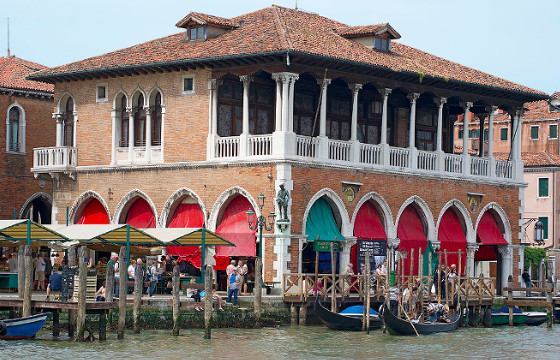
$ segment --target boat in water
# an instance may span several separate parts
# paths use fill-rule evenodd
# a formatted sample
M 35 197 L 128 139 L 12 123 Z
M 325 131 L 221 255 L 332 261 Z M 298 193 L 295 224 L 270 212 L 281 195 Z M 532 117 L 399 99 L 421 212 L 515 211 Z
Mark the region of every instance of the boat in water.
M 547 320 L 547 314 L 544 312 L 526 312 L 522 311 L 516 307 L 513 307 L 513 325 L 531 325 L 536 326 L 545 323 Z M 508 306 L 504 306 L 497 310 L 492 309 L 491 319 L 493 326 L 508 325 L 509 323 L 509 310 Z
M 27 339 L 33 337 L 41 328 L 50 315 L 50 313 L 42 313 L 28 317 L 11 319 L 0 320 L 0 340 L 14 340 Z
M 461 316 L 461 312 L 459 308 L 456 313 L 448 317 L 449 322 L 440 322 L 436 321 L 432 322 L 424 322 L 422 323 L 417 320 L 410 321 L 406 319 L 402 319 L 396 316 L 384 305 L 382 308 L 381 316 L 390 334 L 397 335 L 414 335 L 419 334 L 426 335 L 434 333 L 454 331 L 458 328 Z
M 329 328 L 335 330 L 345 330 L 358 331 L 363 329 L 363 306 L 359 305 L 349 307 L 338 313 L 332 312 L 327 309 L 321 304 L 319 300 L 316 300 L 314 304 L 314 310 L 318 318 Z M 382 321 L 379 317 L 377 312 L 370 308 L 370 329 L 382 328 Z

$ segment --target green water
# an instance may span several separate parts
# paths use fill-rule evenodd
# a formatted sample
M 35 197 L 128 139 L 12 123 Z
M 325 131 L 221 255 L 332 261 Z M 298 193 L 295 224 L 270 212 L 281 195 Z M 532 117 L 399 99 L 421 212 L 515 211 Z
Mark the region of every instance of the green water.
M 468 329 L 463 328 L 451 333 L 417 337 L 395 337 L 377 330 L 370 333 L 332 331 L 321 326 L 254 329 L 217 329 L 213 331 L 211 340 L 204 340 L 202 329 L 181 330 L 181 336 L 173 337 L 170 330 L 144 331 L 140 334 L 126 333 L 123 341 L 116 340 L 116 334 L 109 334 L 107 342 L 76 343 L 66 340 L 53 340 L 48 332 L 42 331 L 35 340 L 9 342 L 0 340 L 0 359 L 181 359 L 217 359 L 221 358 L 242 359 L 369 359 L 377 358 L 390 359 L 511 359 L 560 359 L 560 325 L 549 331 L 545 325 L 537 327 L 511 327 Z

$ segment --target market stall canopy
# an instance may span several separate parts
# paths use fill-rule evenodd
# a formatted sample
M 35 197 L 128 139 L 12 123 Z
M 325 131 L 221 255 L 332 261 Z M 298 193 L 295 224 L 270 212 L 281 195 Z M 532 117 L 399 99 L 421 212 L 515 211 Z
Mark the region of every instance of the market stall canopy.
M 25 219 L 21 219 L 19 220 L 0 220 L 0 245 L 9 247 L 28 244 L 39 245 L 45 245 L 53 248 L 54 243 L 61 243 L 69 240 L 66 236 L 44 225 Z
M 229 241 L 213 232 L 203 228 L 150 228 L 148 229 L 142 229 L 144 232 L 161 241 L 166 245 L 189 246 L 201 246 L 203 243 L 203 236 L 205 246 L 236 246 L 235 244 Z
M 161 246 L 165 245 L 163 242 L 141 230 L 125 224 L 76 224 L 67 226 L 55 225 L 50 225 L 49 228 L 57 231 L 68 239 L 77 241 L 81 243 L 104 243 L 123 246 L 128 245 L 156 246 Z

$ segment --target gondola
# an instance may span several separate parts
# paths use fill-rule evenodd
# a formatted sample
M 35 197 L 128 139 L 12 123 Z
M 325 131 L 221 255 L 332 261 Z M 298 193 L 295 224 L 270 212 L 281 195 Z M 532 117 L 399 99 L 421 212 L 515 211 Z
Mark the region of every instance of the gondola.
M 389 332 L 394 335 L 416 335 L 416 331 L 420 334 L 424 335 L 441 332 L 447 332 L 452 331 L 458 328 L 460 320 L 460 309 L 457 310 L 457 313 L 447 318 L 451 321 L 449 323 L 443 322 L 426 322 L 422 323 L 418 322 L 413 322 L 414 328 L 408 320 L 401 319 L 392 314 L 388 308 L 384 305 L 380 314 Z
M 362 318 L 351 314 L 346 315 L 332 312 L 323 307 L 319 300 L 317 298 L 314 304 L 314 310 L 318 318 L 329 328 L 335 330 L 344 330 L 357 331 L 362 330 Z M 372 313 L 370 316 L 370 329 L 382 328 L 382 320 L 376 315 Z
M 50 315 L 50 313 L 42 313 L 30 317 L 0 320 L 0 340 L 12 340 L 27 339 L 33 337 L 38 332 Z

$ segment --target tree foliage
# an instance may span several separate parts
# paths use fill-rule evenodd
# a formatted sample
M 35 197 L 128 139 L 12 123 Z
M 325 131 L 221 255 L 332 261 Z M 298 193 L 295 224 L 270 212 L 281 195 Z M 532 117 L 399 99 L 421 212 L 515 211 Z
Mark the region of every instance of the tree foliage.
M 524 252 L 524 266 L 527 270 L 531 265 L 538 266 L 542 260 L 546 257 L 546 250 L 541 248 L 531 247 L 525 247 Z

